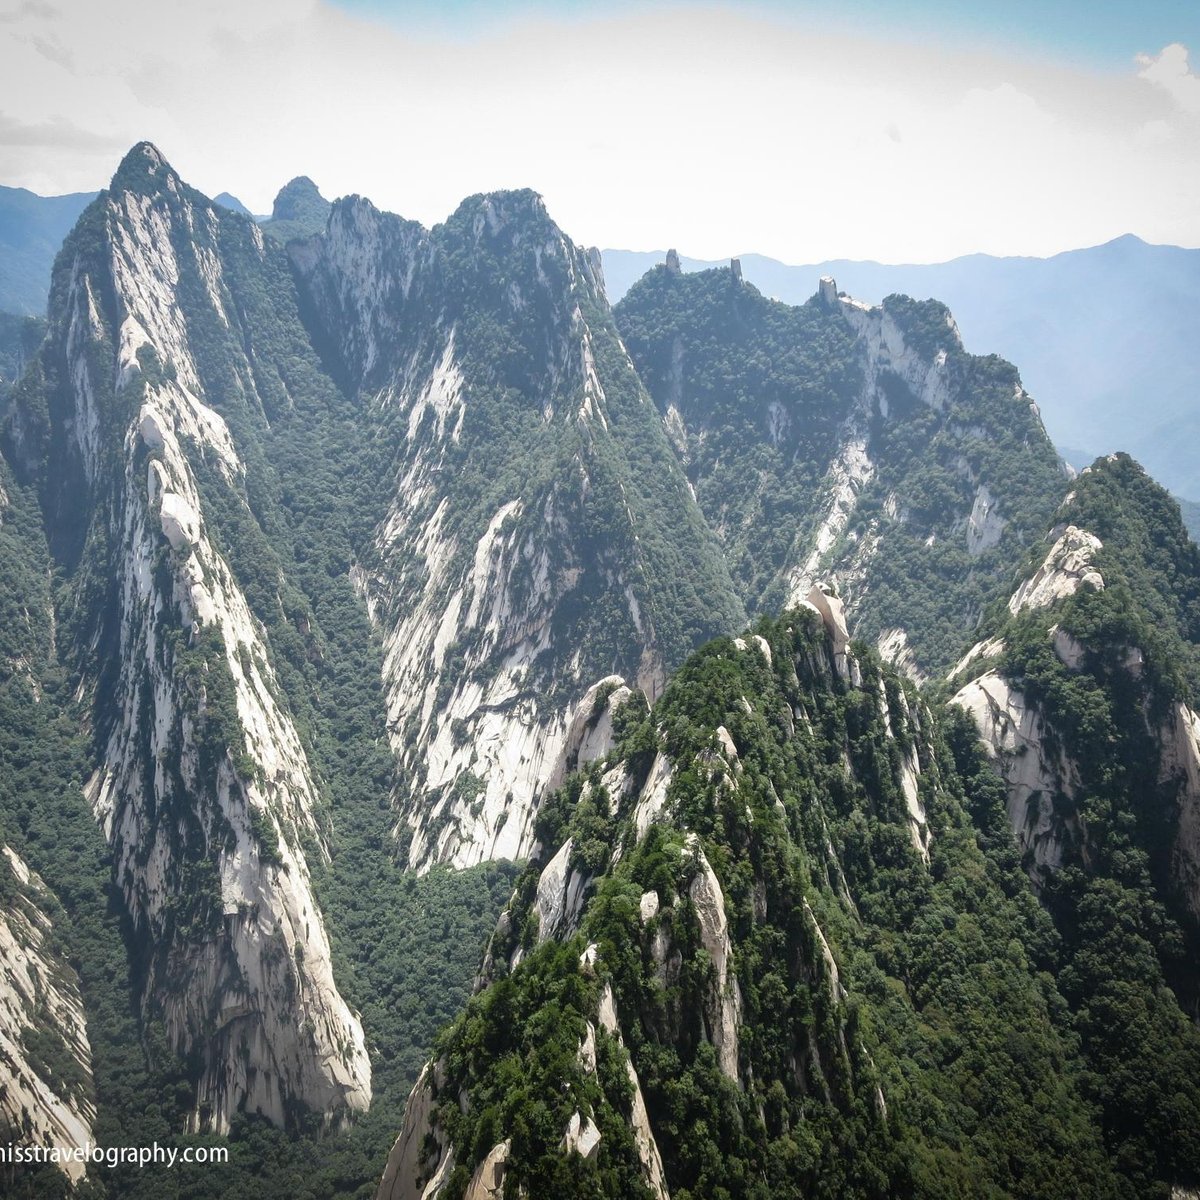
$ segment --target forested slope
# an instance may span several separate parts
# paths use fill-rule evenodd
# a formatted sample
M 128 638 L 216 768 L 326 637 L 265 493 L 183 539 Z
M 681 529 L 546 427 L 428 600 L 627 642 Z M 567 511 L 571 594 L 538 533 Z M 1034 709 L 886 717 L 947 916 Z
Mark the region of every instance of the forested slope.
M 1200 1121 L 1200 1038 L 1195 1021 L 1200 985 L 1196 967 L 1200 941 L 1200 723 L 1196 713 L 1200 658 L 1200 552 L 1185 534 L 1176 504 L 1126 455 L 1100 460 L 1077 478 L 1017 592 L 984 625 L 990 636 L 951 679 L 1007 786 L 1006 808 L 975 813 L 981 828 L 998 838 L 1015 837 L 1027 870 L 1063 939 L 1060 985 L 1073 1009 L 1108 1145 L 1140 1194 L 1150 1194 L 1166 1178 L 1195 1179 L 1200 1168 L 1194 1137 L 1180 1136 Z
M 1192 1177 L 1191 1167 L 1166 1163 L 1149 1184 L 1106 1139 L 1073 1011 L 1058 982 L 1063 944 L 1028 888 L 1008 838 L 980 835 L 970 816 L 995 804 L 1000 785 L 966 723 L 938 712 L 861 646 L 847 656 L 835 609 L 825 620 L 804 606 L 738 639 L 719 639 L 688 660 L 651 713 L 634 703 L 621 714 L 615 751 L 577 776 L 542 814 L 539 853 L 522 878 L 489 950 L 484 989 L 440 1041 L 431 1067 L 414 1093 L 379 1196 L 443 1196 L 482 1195 L 482 1183 L 533 1196 L 885 1196 L 890 1195 L 1133 1196 Z M 1189 1140 L 1183 1125 L 1168 1140 L 1186 1158 Z

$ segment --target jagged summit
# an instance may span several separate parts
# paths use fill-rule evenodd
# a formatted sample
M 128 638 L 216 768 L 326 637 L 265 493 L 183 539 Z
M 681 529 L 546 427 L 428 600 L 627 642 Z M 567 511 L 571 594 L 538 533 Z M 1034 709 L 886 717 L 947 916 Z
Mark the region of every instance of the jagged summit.
M 633 286 L 614 311 L 620 333 L 686 467 L 701 508 L 738 565 L 734 577 L 751 612 L 771 612 L 803 599 L 816 578 L 835 576 L 841 582 L 854 635 L 875 640 L 897 662 L 912 654 L 919 672 L 949 666 L 959 654 L 963 627 L 978 620 L 982 599 L 1001 596 L 1030 536 L 1037 536 L 1060 498 L 1064 475 L 1015 367 L 966 353 L 952 316 L 943 304 L 894 295 L 873 307 L 839 293 L 835 280 L 825 276 L 810 301 L 797 307 L 769 299 L 750 283 L 732 287 L 733 274 L 723 267 L 676 274 L 669 258 Z
M 118 167 L 118 172 L 134 164 L 147 166 L 151 169 L 169 165 L 161 151 L 149 140 L 142 140 L 137 143 L 126 153 Z
M 596 680 L 617 675 L 656 695 L 668 670 L 704 637 L 734 626 L 739 609 L 730 582 L 658 420 L 618 339 L 594 260 L 555 224 L 537 192 L 522 190 L 473 195 L 428 232 L 359 200 L 336 205 L 324 234 L 288 245 L 324 344 L 337 347 L 339 374 L 382 398 L 378 417 L 397 450 L 393 497 L 364 558 L 360 583 L 384 630 L 384 676 L 394 748 L 409 782 L 399 805 L 411 834 L 410 863 L 421 868 L 439 860 L 466 867 L 485 857 L 522 857 L 528 853 L 536 802 L 564 750 L 571 718 Z
M 538 227 L 545 227 L 552 236 L 561 237 L 562 232 L 553 220 L 540 193 L 530 189 L 503 189 L 474 194 L 463 199 L 452 213 L 439 228 L 451 229 L 469 226 L 476 238 L 492 238 Z
M 50 331 L 39 360 L 66 364 L 52 379 L 35 369 L 28 397 L 14 405 L 5 432 L 41 495 L 50 544 L 81 604 L 98 667 L 112 682 L 91 706 L 91 768 L 82 798 L 101 819 L 129 919 L 156 957 L 136 986 L 142 1016 L 162 1021 L 170 1046 L 193 1065 L 191 1126 L 224 1130 L 237 1112 L 257 1113 L 281 1126 L 302 1108 L 330 1121 L 369 1105 L 371 1070 L 360 1023 L 337 989 L 328 938 L 299 836 L 321 837 L 313 755 L 273 680 L 277 651 L 254 597 L 255 574 L 229 563 L 222 548 L 252 536 L 268 564 L 271 552 L 240 510 L 242 481 L 253 476 L 258 429 L 269 418 L 277 431 L 302 403 L 306 430 L 323 416 L 329 391 L 311 351 L 304 360 L 300 318 L 286 296 L 261 301 L 264 280 L 280 279 L 288 267 L 281 252 L 269 253 L 256 226 L 219 208 L 184 183 L 155 146 L 141 142 L 121 162 L 110 191 L 93 202 L 59 253 L 50 302 Z M 207 883 L 197 891 L 190 864 L 202 845 Z M 305 382 L 279 383 L 285 361 L 299 364 Z M 164 766 L 147 774 L 138 763 L 140 756 Z M 158 574 L 136 571 L 157 556 Z

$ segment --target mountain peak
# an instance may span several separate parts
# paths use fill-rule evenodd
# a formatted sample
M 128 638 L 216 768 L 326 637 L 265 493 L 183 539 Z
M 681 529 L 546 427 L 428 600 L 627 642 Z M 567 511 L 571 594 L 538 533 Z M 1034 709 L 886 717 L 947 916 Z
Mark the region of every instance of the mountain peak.
M 169 179 L 178 179 L 177 175 L 158 148 L 150 141 L 141 141 L 130 149 L 120 163 L 110 185 L 113 189 L 138 190 L 154 190 Z
M 232 211 L 248 216 L 254 216 L 243 202 L 227 191 L 223 191 L 213 198 L 214 203 Z
M 271 218 L 263 223 L 263 229 L 277 241 L 286 242 L 311 236 L 324 231 L 333 206 L 330 201 L 323 197 L 314 181 L 306 176 L 297 176 L 284 185 L 275 196 Z
M 473 224 L 479 220 L 493 234 L 505 228 L 523 224 L 532 221 L 548 221 L 553 223 L 542 197 L 537 191 L 527 189 L 502 189 L 484 193 L 479 193 L 466 197 L 451 216 L 448 223 L 464 222 Z
M 151 169 L 168 165 L 165 158 L 159 149 L 151 141 L 143 140 L 134 145 L 122 161 L 122 167 L 133 161 L 145 160 Z
M 308 222 L 318 217 L 323 223 L 331 206 L 330 202 L 323 197 L 314 181 L 310 178 L 302 175 L 294 178 L 282 187 L 275 197 L 272 214 L 272 220 Z

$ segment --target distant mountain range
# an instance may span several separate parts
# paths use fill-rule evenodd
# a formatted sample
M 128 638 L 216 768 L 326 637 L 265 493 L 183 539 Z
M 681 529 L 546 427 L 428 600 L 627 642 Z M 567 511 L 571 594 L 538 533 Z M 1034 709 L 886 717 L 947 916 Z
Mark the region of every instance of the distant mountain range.
M 72 229 L 83 210 L 95 196 L 95 192 L 43 197 L 25 189 L 0 186 L 0 311 L 25 316 L 44 316 L 53 260 L 67 233 Z
M 1100 246 L 1066 252 L 1050 258 L 966 256 L 945 263 L 897 265 L 839 260 L 795 266 L 750 253 L 740 258 L 744 277 L 769 296 L 795 304 L 815 294 L 820 276 L 833 275 L 840 290 L 873 304 L 894 293 L 941 300 L 953 311 L 968 351 L 978 354 L 995 353 L 1019 365 L 1024 386 L 1038 402 L 1049 434 L 1070 462 L 1080 468 L 1099 455 L 1125 449 L 1143 464 L 1152 475 L 1179 496 L 1200 498 L 1200 463 L 1194 450 L 1200 443 L 1200 345 L 1194 333 L 1200 290 L 1200 250 L 1152 245 L 1128 235 Z M 644 272 L 664 258 L 663 252 L 602 251 L 608 297 L 615 304 Z M 679 256 L 685 273 L 727 264 Z

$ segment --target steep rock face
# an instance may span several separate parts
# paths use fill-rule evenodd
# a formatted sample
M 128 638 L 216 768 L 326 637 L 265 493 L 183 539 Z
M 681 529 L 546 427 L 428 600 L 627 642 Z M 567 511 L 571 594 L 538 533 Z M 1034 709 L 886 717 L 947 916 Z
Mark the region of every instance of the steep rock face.
M 879 699 L 886 737 L 900 748 L 900 785 L 909 818 L 909 831 L 914 847 L 928 866 L 930 859 L 929 849 L 930 831 L 920 785 L 922 769 L 916 741 L 908 731 L 920 731 L 932 724 L 929 710 L 921 700 L 911 705 L 905 692 L 899 689 L 893 697 L 898 710 L 894 721 L 886 686 L 881 684 Z
M 354 198 L 336 204 L 326 235 L 291 247 L 321 340 L 347 348 L 341 368 L 363 393 L 380 434 L 396 448 L 387 512 L 377 529 L 373 560 L 361 564 L 357 576 L 386 644 L 385 678 L 393 743 L 408 782 L 400 801 L 414 867 L 441 861 L 464 867 L 488 858 L 528 855 L 536 802 L 547 781 L 604 742 L 603 716 L 589 741 L 577 722 L 591 720 L 595 683 L 615 673 L 654 697 L 670 668 L 698 640 L 734 623 L 741 608 L 652 408 L 617 337 L 592 262 L 549 219 L 538 196 L 522 192 L 472 197 L 443 225 L 427 232 Z
M 1073 594 L 1082 584 L 1101 590 L 1104 586 L 1103 576 L 1092 565 L 1095 554 L 1103 547 L 1097 536 L 1069 525 L 1055 541 L 1042 564 L 1014 593 L 1008 603 L 1009 610 L 1014 616 L 1026 608 L 1045 608 Z
M 507 1139 L 493 1147 L 479 1164 L 469 1182 L 463 1195 L 463 1200 L 499 1200 L 504 1190 L 505 1166 L 511 1147 L 511 1140 Z
M 436 1068 L 431 1063 L 423 1069 L 406 1105 L 403 1126 L 390 1153 L 383 1177 L 376 1194 L 378 1200 L 434 1200 L 453 1168 L 453 1152 L 434 1118 Z
M 991 669 L 960 688 L 950 701 L 967 709 L 994 764 L 1006 782 L 1009 824 L 1036 880 L 1044 880 L 1046 872 L 1060 868 L 1070 847 L 1084 846 L 1084 830 L 1070 803 L 1080 785 L 1078 768 L 1037 703 L 1031 701 L 1000 672 Z M 1102 591 L 1105 581 L 1092 562 L 1103 545 L 1095 535 L 1069 524 L 1057 535 L 1041 564 L 1022 581 L 1007 602 L 1010 615 L 1049 608 L 1075 594 L 1081 586 Z M 976 644 L 949 675 L 950 680 L 1005 652 L 1003 638 L 995 637 Z M 1056 654 L 1069 669 L 1080 668 L 1085 650 L 1067 632 L 1054 626 L 1048 631 Z
M 626 1056 L 625 1069 L 632 1092 L 629 1120 L 636 1146 L 644 1183 L 649 1189 L 654 1200 L 671 1200 L 666 1184 L 661 1154 L 649 1118 L 639 1079 L 631 1060 Z M 621 1046 L 623 1041 L 611 986 L 606 984 L 602 992 L 598 1008 L 600 1027 Z
M 876 307 L 840 295 L 831 279 L 807 305 L 793 307 L 768 300 L 725 270 L 679 275 L 653 270 L 632 288 L 616 309 L 618 325 L 685 465 L 700 505 L 727 550 L 736 584 L 751 612 L 802 602 L 817 581 L 831 579 L 840 586 L 851 631 L 870 640 L 903 638 L 910 671 L 940 673 L 949 667 L 988 603 L 1004 595 L 1028 543 L 1044 529 L 1061 492 L 1063 470 L 1014 368 L 998 359 L 967 355 L 953 319 L 943 305 L 893 295 Z
M 590 687 L 577 706 L 566 736 L 560 762 L 547 781 L 547 787 L 552 789 L 560 786 L 571 771 L 581 768 L 588 763 L 604 757 L 614 748 L 614 715 L 618 709 L 635 695 L 620 676 L 611 676 Z
M 849 636 L 847 629 L 843 604 L 839 596 L 813 584 L 802 600 L 803 605 L 813 610 L 820 616 L 830 638 L 835 668 L 842 680 L 849 680 L 851 673 L 851 660 L 848 654 Z
M 0 914 L 0 1060 L 4 1061 L 0 1092 L 0 1120 L 6 1139 L 71 1151 L 90 1143 L 95 1115 L 91 1054 L 78 978 L 54 942 L 52 920 L 46 911 L 50 897 L 43 883 L 10 847 L 0 848 L 0 895 L 5 899 Z M 83 1179 L 86 1165 L 70 1161 L 62 1167 L 73 1183 Z
M 977 492 L 967 523 L 967 542 L 969 554 L 974 558 L 999 543 L 1006 521 L 997 511 L 997 501 L 993 498 L 987 485 L 981 484 Z
M 1184 891 L 1192 914 L 1200 921 L 1200 718 L 1187 704 L 1177 703 L 1174 707 L 1170 723 L 1164 730 L 1164 767 L 1167 777 L 1178 781 L 1179 799 L 1178 833 L 1172 851 L 1172 875 Z
M 577 925 L 588 880 L 584 874 L 571 866 L 573 840 L 568 838 L 546 866 L 539 877 L 534 905 L 538 918 L 538 940 L 567 936 Z
M 1007 621 L 967 653 L 948 677 L 960 686 L 952 701 L 966 707 L 1007 787 L 1011 827 L 1036 879 L 1089 851 L 1086 826 L 1074 809 L 1086 752 L 1065 730 L 1056 728 L 1047 695 L 1029 695 L 1021 688 L 1018 662 L 1009 643 L 1020 638 L 1018 617 L 1026 621 L 1026 636 L 1047 644 L 1069 677 L 1103 679 L 1108 692 L 1127 689 L 1141 696 L 1142 714 L 1123 714 L 1131 736 L 1149 738 L 1160 784 L 1174 791 L 1171 872 L 1197 912 L 1194 887 L 1194 769 L 1191 709 L 1182 697 L 1165 698 L 1164 682 L 1151 680 L 1143 647 L 1124 639 L 1140 637 L 1160 645 L 1163 638 L 1178 645 L 1184 671 L 1196 657 L 1192 595 L 1197 589 L 1197 559 L 1179 528 L 1177 561 L 1171 567 L 1172 586 L 1178 589 L 1178 616 L 1167 609 L 1145 580 L 1146 556 L 1159 556 L 1171 537 L 1141 521 L 1158 490 L 1127 457 L 1115 456 L 1083 471 L 1061 504 L 1044 558 L 1029 568 L 1007 602 Z M 1112 606 L 1126 610 L 1139 627 L 1129 626 L 1118 645 L 1106 641 L 1108 630 L 1092 616 L 1081 624 L 1080 615 L 1101 606 L 1109 574 L 1127 591 Z M 1136 542 L 1127 521 L 1113 523 L 1112 512 L 1124 507 L 1154 546 Z M 1114 534 L 1112 546 L 1086 525 Z
M 1078 842 L 1082 833 L 1077 818 L 1059 813 L 1056 798 L 1063 795 L 1070 800 L 1078 786 L 1078 769 L 1060 748 L 1056 754 L 1051 747 L 1059 743 L 1048 734 L 1042 711 L 996 671 L 990 671 L 961 688 L 951 700 L 967 709 L 986 749 L 1007 784 L 1008 819 L 1021 850 L 1031 855 L 1031 871 L 1039 878 L 1063 865 L 1065 848 Z
M 254 270 L 268 252 L 252 223 L 216 208 L 183 184 L 154 148 L 145 144 L 134 149 L 69 241 L 55 276 L 51 335 L 42 354 L 48 428 L 33 404 L 17 408 L 14 443 L 45 448 L 45 494 L 53 547 L 72 574 L 78 613 L 71 630 L 82 671 L 82 694 L 92 693 L 99 765 L 86 790 L 114 851 L 117 880 L 148 954 L 142 983 L 145 1004 L 163 1016 L 172 1046 L 201 1062 L 193 1124 L 223 1130 L 242 1107 L 282 1124 L 291 1105 L 302 1104 L 325 1116 L 367 1107 L 371 1074 L 359 1021 L 339 995 L 332 973 L 328 939 L 311 888 L 303 846 L 321 846 L 313 773 L 276 678 L 266 635 L 218 544 L 199 481 L 200 467 L 236 493 L 246 471 L 227 423 L 213 405 L 264 414 L 264 370 L 240 321 L 239 271 Z M 214 340 L 227 338 L 228 357 L 214 356 Z
M 917 684 L 925 684 L 929 678 L 919 667 L 912 651 L 908 644 L 907 633 L 902 628 L 890 627 L 881 630 L 876 642 L 876 647 L 883 661 L 890 664 Z
M 405 315 L 419 265 L 428 258 L 431 249 L 427 232 L 420 225 L 380 211 L 362 197 L 347 197 L 333 206 L 322 234 L 290 244 L 289 254 L 305 283 L 307 297 L 315 319 L 327 333 L 326 349 L 355 387 L 377 388 L 386 384 L 398 345 L 403 339 Z

